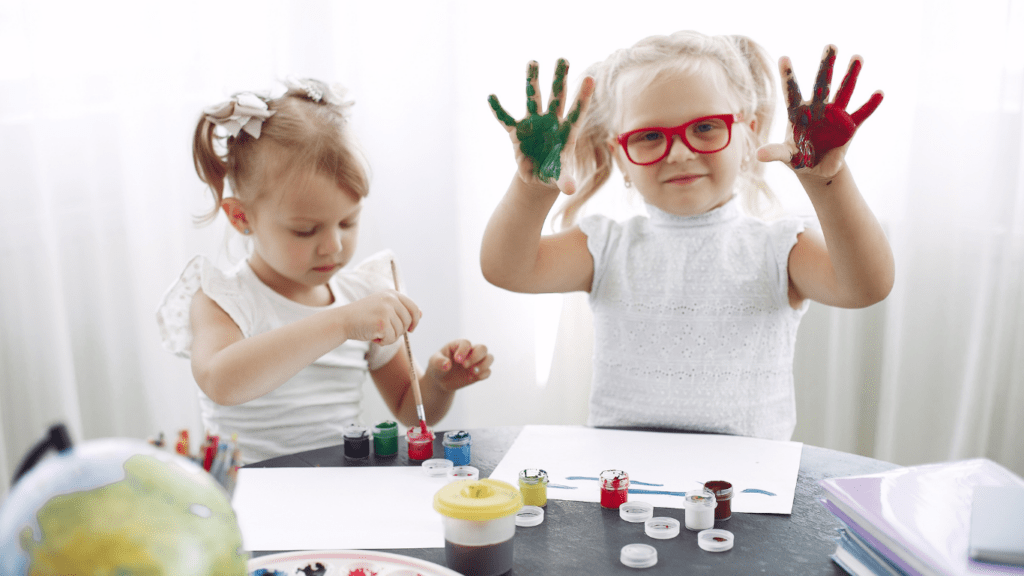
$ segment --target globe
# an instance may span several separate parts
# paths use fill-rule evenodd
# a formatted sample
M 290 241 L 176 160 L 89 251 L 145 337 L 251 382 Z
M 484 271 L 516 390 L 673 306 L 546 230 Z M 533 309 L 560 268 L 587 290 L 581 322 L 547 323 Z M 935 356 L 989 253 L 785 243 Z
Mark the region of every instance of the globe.
M 241 533 L 225 491 L 201 468 L 185 458 L 132 439 L 105 439 L 85 442 L 46 458 L 16 481 L 0 508 L 0 576 L 86 575 L 93 576 L 246 576 L 247 555 L 242 551 Z

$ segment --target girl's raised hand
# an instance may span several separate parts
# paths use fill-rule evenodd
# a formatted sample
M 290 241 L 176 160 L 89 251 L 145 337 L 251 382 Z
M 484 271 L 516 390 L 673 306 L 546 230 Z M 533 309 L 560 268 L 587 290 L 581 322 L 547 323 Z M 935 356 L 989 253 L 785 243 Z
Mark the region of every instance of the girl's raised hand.
M 435 380 L 446 392 L 452 392 L 481 380 L 488 378 L 491 374 L 490 367 L 494 360 L 493 355 L 489 354 L 486 346 L 482 344 L 474 345 L 466 339 L 459 339 L 448 343 L 438 352 L 431 357 L 428 364 L 426 376 Z
M 576 134 L 575 127 L 585 112 L 593 92 L 594 80 L 589 77 L 584 79 L 572 109 L 566 117 L 562 119 L 565 97 L 565 79 L 569 64 L 565 59 L 558 59 L 552 89 L 546 114 L 539 113 L 541 100 L 538 88 L 538 62 L 532 61 L 528 64 L 527 86 L 527 115 L 518 122 L 504 110 L 495 95 L 490 95 L 489 102 L 493 113 L 509 133 L 515 148 L 519 175 L 525 182 L 538 181 L 545 183 L 555 183 L 562 192 L 569 194 L 575 193 L 575 181 L 572 176 L 572 151 L 574 147 Z
M 373 294 L 350 304 L 337 308 L 344 314 L 343 325 L 347 339 L 362 341 L 371 341 L 384 345 L 391 344 L 407 332 L 413 331 L 422 315 L 417 305 L 405 295 L 393 290 L 385 290 Z
M 872 114 L 883 99 L 883 92 L 875 91 L 867 102 L 850 115 L 846 110 L 862 66 L 862 59 L 856 55 L 852 58 L 847 72 L 833 101 L 827 103 L 837 50 L 834 45 L 828 45 L 824 51 L 814 87 L 814 92 L 811 101 L 804 101 L 794 75 L 790 58 L 782 57 L 779 62 L 780 74 L 787 96 L 787 105 L 790 129 L 785 143 L 764 145 L 758 151 L 757 156 L 760 161 L 786 161 L 795 170 L 825 177 L 833 176 L 842 168 L 845 151 L 854 133 L 863 121 Z

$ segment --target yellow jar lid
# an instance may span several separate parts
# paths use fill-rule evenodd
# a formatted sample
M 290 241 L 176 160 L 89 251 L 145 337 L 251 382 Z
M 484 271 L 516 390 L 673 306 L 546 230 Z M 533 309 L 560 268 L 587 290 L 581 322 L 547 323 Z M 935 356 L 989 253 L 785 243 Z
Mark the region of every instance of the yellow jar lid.
M 493 479 L 483 479 L 479 480 L 462 480 L 451 482 L 435 493 L 433 506 L 436 511 L 447 517 L 464 520 L 482 521 L 491 520 L 516 514 L 522 507 L 522 498 L 519 490 L 504 481 Z

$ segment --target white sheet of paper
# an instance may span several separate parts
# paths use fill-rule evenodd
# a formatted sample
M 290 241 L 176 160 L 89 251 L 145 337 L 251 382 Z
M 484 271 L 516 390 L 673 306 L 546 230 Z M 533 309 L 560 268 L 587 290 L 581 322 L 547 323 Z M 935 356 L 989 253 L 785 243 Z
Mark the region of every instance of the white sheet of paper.
M 649 502 L 656 507 L 683 508 L 682 496 L 636 493 L 636 489 L 682 493 L 700 488 L 706 480 L 727 480 L 733 485 L 732 512 L 791 514 L 803 443 L 709 434 L 684 434 L 611 430 L 572 426 L 525 426 L 509 450 L 490 476 L 518 486 L 518 473 L 525 468 L 541 468 L 549 473 L 548 499 L 600 502 L 600 484 L 595 480 L 568 479 L 572 477 L 597 478 L 604 469 L 620 469 L 628 473 L 631 482 L 629 500 Z M 770 492 L 773 496 L 758 492 L 742 492 L 748 489 Z M 574 487 L 574 489 L 554 488 L 555 484 Z M 637 482 L 662 485 L 648 487 Z
M 245 551 L 266 551 L 333 549 L 430 548 L 445 547 L 441 516 L 433 508 L 433 495 L 448 482 L 446 478 L 427 477 L 418 467 L 377 467 L 244 468 L 240 469 L 232 500 L 241 531 Z

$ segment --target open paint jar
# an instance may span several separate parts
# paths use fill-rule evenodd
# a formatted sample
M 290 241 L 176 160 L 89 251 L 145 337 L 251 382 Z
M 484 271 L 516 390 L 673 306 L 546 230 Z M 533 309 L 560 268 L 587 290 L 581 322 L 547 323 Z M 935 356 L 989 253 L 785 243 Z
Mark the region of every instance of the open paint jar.
M 442 515 L 445 537 L 445 552 L 447 567 L 466 576 L 498 576 L 511 570 L 513 566 L 513 541 L 515 533 L 517 512 L 522 508 L 522 499 L 518 490 L 508 483 L 494 479 L 462 480 L 449 483 L 435 494 L 433 508 Z
M 625 471 L 619 470 L 606 470 L 601 473 L 599 478 L 601 491 L 600 502 L 602 507 L 610 509 L 618 509 L 620 505 L 628 500 L 629 477 Z
M 471 436 L 469 432 L 460 430 L 458 431 L 450 431 L 445 433 L 442 441 L 445 457 L 453 462 L 454 466 L 466 466 L 470 464 L 471 454 Z
M 374 452 L 377 457 L 390 457 L 397 455 L 398 445 L 398 432 L 397 423 L 390 420 L 379 422 L 373 429 L 373 436 Z
M 719 480 L 704 482 L 705 489 L 711 490 L 714 494 L 716 499 L 717 505 L 715 509 L 715 520 L 727 520 L 731 518 L 731 500 L 733 493 L 733 488 L 730 482 Z
M 433 447 L 434 435 L 428 428 L 425 434 L 419 426 L 409 427 L 407 434 L 408 454 L 409 460 L 415 460 L 419 461 L 429 459 L 433 457 Z
M 521 471 L 519 475 L 519 487 L 525 505 L 542 507 L 546 505 L 547 501 L 547 495 L 548 475 L 545 470 L 533 468 L 529 468 Z
M 701 489 L 687 492 L 684 498 L 684 518 L 686 528 L 693 531 L 699 531 L 713 528 L 715 519 L 715 509 L 717 504 L 714 493 L 710 490 L 706 489 Z
M 344 455 L 347 459 L 358 460 L 362 460 L 368 458 L 370 451 L 370 444 L 369 431 L 365 428 L 355 424 L 350 424 L 345 427 L 343 431 L 344 443 Z

